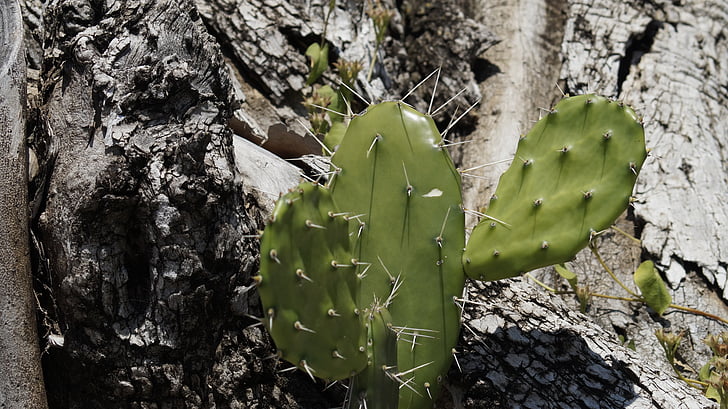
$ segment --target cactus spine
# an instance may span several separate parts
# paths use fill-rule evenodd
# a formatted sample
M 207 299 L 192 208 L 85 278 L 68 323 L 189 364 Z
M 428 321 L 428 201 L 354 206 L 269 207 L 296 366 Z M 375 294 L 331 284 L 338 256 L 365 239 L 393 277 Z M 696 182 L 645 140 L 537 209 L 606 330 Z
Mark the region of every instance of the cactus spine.
M 350 387 L 360 408 L 428 409 L 439 394 L 440 383 L 449 368 L 460 325 L 459 310 L 453 299 L 462 293 L 465 277 L 490 280 L 510 277 L 530 269 L 566 261 L 587 244 L 594 233 L 609 226 L 626 208 L 634 183 L 646 155 L 642 126 L 631 109 L 592 94 L 564 99 L 521 140 L 513 164 L 502 177 L 483 221 L 477 226 L 465 248 L 460 177 L 445 149 L 432 119 L 402 102 L 386 102 L 369 107 L 365 113 L 352 119 L 338 150 L 332 158 L 333 175 L 326 187 L 305 182 L 281 198 L 262 237 L 259 288 L 265 311 L 264 321 L 284 358 L 310 375 L 328 379 L 343 379 L 355 374 Z

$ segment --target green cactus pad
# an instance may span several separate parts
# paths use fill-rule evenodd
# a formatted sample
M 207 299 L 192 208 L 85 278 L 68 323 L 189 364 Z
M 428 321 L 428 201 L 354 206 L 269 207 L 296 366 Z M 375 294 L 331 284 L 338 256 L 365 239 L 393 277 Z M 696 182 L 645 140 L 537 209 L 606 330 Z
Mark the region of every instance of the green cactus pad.
M 356 237 L 355 254 L 359 260 L 370 263 L 366 276 L 361 281 L 361 305 L 371 305 L 376 300 L 391 300 L 386 305 L 391 315 L 393 327 L 398 331 L 397 360 L 398 373 L 407 386 L 400 388 L 400 409 L 426 407 L 431 406 L 430 396 L 437 397 L 441 377 L 445 375 L 452 361 L 451 350 L 458 340 L 460 312 L 452 299 L 461 294 L 465 282 L 461 258 L 464 241 L 464 218 L 461 206 L 460 177 L 442 143 L 440 135 L 432 119 L 401 102 L 385 102 L 368 108 L 367 112 L 352 119 L 341 144 L 331 160 L 338 171 L 331 183 L 332 196 L 338 209 L 358 215 L 359 226 L 354 226 L 351 236 Z M 390 296 L 394 285 L 400 285 L 395 297 Z
M 487 216 L 474 228 L 463 257 L 465 272 L 473 279 L 494 280 L 511 277 L 533 269 L 567 261 L 588 244 L 593 233 L 608 228 L 627 207 L 639 171 L 646 157 L 643 127 L 632 109 L 621 104 L 596 95 L 582 95 L 563 99 L 520 140 L 514 160 L 510 167 L 501 177 L 495 193 L 486 212 Z
M 332 380 L 344 379 L 361 370 L 367 365 L 366 343 L 367 329 L 355 302 L 359 278 L 357 274 L 358 265 L 352 259 L 349 236 L 349 222 L 345 216 L 336 212 L 328 190 L 318 185 L 303 183 L 279 199 L 261 240 L 261 256 L 259 292 L 265 311 L 264 323 L 271 334 L 282 357 L 310 375 Z

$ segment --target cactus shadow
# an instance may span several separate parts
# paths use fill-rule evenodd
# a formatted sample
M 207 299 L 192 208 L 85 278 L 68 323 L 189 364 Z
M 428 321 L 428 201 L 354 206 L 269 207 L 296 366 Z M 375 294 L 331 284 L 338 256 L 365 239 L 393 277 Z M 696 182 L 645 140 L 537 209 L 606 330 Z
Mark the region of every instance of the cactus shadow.
M 636 359 L 630 350 L 619 347 L 606 353 L 611 344 L 600 339 L 604 332 L 585 317 L 519 279 L 486 283 L 472 281 L 468 292 L 471 302 L 464 307 L 464 324 L 457 350 L 457 362 L 450 368 L 446 386 L 450 393 L 443 397 L 436 407 L 446 409 L 499 407 L 510 408 L 575 408 L 624 408 L 643 398 L 639 394 L 638 376 L 629 368 L 629 361 Z
M 523 330 L 515 326 L 504 326 L 477 338 L 471 333 L 464 335 L 459 348 L 461 353 L 458 359 L 462 372 L 455 365 L 448 376 L 452 398 L 450 401 L 460 401 L 460 405 L 443 403 L 437 407 L 479 408 L 484 407 L 535 408 L 626 408 L 638 398 L 632 373 L 625 362 L 617 360 L 607 361 L 591 349 L 584 337 L 569 329 L 547 332 L 537 329 Z

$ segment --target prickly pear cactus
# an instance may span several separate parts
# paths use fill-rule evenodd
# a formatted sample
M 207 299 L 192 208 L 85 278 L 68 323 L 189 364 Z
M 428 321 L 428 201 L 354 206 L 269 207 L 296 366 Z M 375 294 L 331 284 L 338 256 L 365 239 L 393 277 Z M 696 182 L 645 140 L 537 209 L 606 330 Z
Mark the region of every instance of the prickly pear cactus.
M 357 259 L 371 263 L 361 283 L 361 300 L 367 305 L 378 299 L 391 299 L 387 306 L 392 319 L 392 328 L 398 333 L 397 354 L 397 376 L 393 379 L 401 384 L 399 409 L 428 407 L 439 392 L 439 384 L 451 364 L 451 353 L 459 334 L 459 310 L 452 298 L 461 295 L 464 282 L 461 258 L 464 241 L 464 217 L 461 207 L 461 192 L 460 177 L 442 143 L 440 135 L 432 119 L 401 102 L 385 102 L 368 108 L 366 113 L 351 120 L 345 136 L 332 160 L 337 172 L 331 183 L 332 197 L 338 209 L 359 215 L 360 226 L 353 226 L 352 234 L 359 237 L 354 250 Z
M 533 269 L 567 261 L 588 244 L 593 234 L 609 227 L 628 205 L 638 173 L 646 157 L 643 127 L 632 109 L 620 103 L 595 95 L 582 95 L 563 99 L 524 136 L 520 139 L 515 158 L 509 169 L 503 174 L 483 220 L 474 229 L 463 257 L 465 270 L 469 277 L 477 279 L 494 280 L 510 277 Z
M 326 187 L 304 182 L 280 199 L 262 238 L 259 289 L 265 312 L 263 320 L 272 335 L 282 357 L 312 376 L 333 380 L 353 376 L 350 385 L 353 407 L 376 409 L 430 409 L 440 390 L 440 382 L 449 369 L 460 326 L 460 314 L 454 299 L 462 293 L 466 272 L 471 278 L 491 280 L 510 277 L 527 270 L 568 260 L 587 244 L 593 234 L 608 227 L 627 207 L 634 183 L 646 155 L 643 130 L 632 109 L 593 94 L 564 99 L 520 141 L 515 161 L 502 177 L 485 219 L 475 228 L 465 251 L 460 175 L 454 167 L 432 119 L 401 102 L 386 102 L 369 107 L 366 112 L 353 118 L 332 160 L 333 173 Z
M 280 199 L 261 239 L 261 263 L 258 290 L 265 309 L 264 323 L 275 340 L 280 355 L 310 375 L 333 380 L 345 379 L 365 368 L 367 364 L 366 342 L 367 330 L 356 300 L 358 285 L 357 265 L 352 260 L 349 236 L 349 222 L 345 215 L 336 212 L 328 190 L 318 185 L 304 182 Z

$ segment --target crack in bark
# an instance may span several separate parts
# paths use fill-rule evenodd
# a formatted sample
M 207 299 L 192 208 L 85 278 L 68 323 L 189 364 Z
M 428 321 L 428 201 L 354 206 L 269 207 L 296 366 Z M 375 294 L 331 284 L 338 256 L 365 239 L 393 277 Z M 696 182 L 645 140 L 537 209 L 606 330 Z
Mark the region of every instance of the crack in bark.
M 640 61 L 643 55 L 651 50 L 655 37 L 664 24 L 663 22 L 654 19 L 650 21 L 642 32 L 635 35 L 631 35 L 626 44 L 624 56 L 620 59 L 616 84 L 616 93 L 617 97 L 621 96 L 623 84 L 630 72 L 631 67 L 637 65 Z

